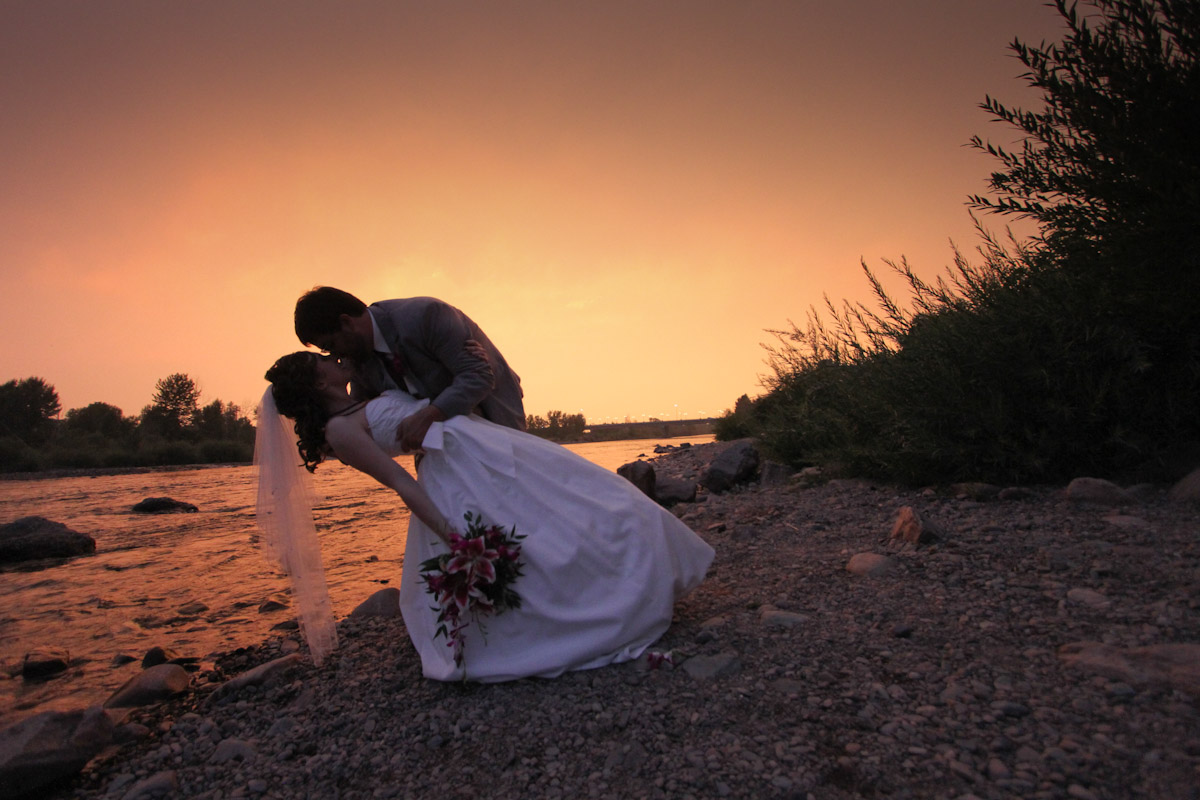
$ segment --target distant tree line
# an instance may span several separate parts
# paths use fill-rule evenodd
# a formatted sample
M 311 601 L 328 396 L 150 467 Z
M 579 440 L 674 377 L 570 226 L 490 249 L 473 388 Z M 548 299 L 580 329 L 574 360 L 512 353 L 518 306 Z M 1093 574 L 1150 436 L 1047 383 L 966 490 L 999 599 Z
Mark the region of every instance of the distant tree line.
M 256 427 L 239 406 L 217 399 L 201 407 L 201 391 L 187 374 L 175 373 L 157 381 L 152 401 L 137 416 L 127 417 L 119 407 L 100 402 L 68 410 L 60 419 L 61 405 L 55 387 L 37 376 L 0 384 L 0 472 L 20 472 L 64 468 L 91 468 L 249 462 L 252 458 Z
M 581 439 L 587 426 L 585 417 L 581 414 L 569 414 L 556 410 L 548 411 L 546 417 L 527 415 L 526 421 L 527 431 L 532 434 L 557 442 L 574 441 Z

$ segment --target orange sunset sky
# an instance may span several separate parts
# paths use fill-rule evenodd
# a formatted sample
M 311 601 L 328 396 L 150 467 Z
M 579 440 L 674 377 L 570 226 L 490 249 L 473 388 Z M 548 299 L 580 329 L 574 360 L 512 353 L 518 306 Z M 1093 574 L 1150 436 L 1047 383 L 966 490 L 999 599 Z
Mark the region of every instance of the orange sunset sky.
M 149 402 L 158 378 L 184 371 L 200 384 L 203 404 L 217 398 L 252 408 L 265 387 L 262 374 L 276 356 L 299 348 L 290 323 L 295 298 L 316 284 L 336 285 L 367 300 L 430 294 L 456 304 L 481 324 L 523 378 L 528 413 L 583 412 L 593 424 L 614 417 L 718 415 L 744 393 L 759 394 L 767 329 L 801 320 L 822 297 L 867 299 L 859 264 L 906 257 L 924 277 L 936 276 L 952 259 L 949 239 L 970 251 L 977 245 L 965 199 L 984 188 L 994 161 L 964 144 L 976 133 L 1007 143 L 1012 135 L 976 106 L 989 93 L 1017 106 L 1037 104 L 1006 45 L 1016 36 L 1034 43 L 1061 37 L 1059 18 L 1039 0 L 744 0 L 332 2 L 233 0 L 1 0 L 0 5 L 0 268 L 2 275 L 0 381 L 37 375 L 57 387 L 64 410 L 103 400 L 135 415 Z M 984 218 L 1001 232 L 1008 220 Z

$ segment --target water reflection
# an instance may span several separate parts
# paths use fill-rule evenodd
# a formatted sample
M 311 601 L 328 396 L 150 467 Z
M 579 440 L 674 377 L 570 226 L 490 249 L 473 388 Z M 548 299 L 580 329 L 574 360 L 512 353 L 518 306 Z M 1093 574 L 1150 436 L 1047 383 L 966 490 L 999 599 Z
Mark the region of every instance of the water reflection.
M 34 569 L 28 564 L 5 568 L 0 577 L 0 726 L 38 711 L 76 708 L 101 701 L 139 669 L 142 655 L 155 645 L 206 661 L 217 653 L 262 642 L 275 626 L 292 624 L 291 609 L 259 610 L 272 597 L 287 602 L 287 579 L 274 571 L 260 555 L 254 523 L 255 475 L 252 467 L 216 467 L 125 475 L 0 482 L 0 523 L 31 515 L 41 515 L 96 538 L 97 554 Z M 333 463 L 320 466 L 314 484 L 319 497 L 313 512 L 322 543 L 334 613 L 342 617 L 378 588 L 399 584 L 408 514 L 395 495 L 356 471 Z M 48 649 L 69 650 L 73 666 L 65 673 L 47 681 L 29 682 L 19 676 L 20 661 L 27 652 Z M 653 452 L 654 440 L 570 446 L 582 455 L 609 469 Z M 147 497 L 169 496 L 198 506 L 197 514 L 135 515 L 130 508 Z M 712 437 L 690 437 L 672 443 L 708 441 Z M 135 660 L 118 665 L 122 656 Z

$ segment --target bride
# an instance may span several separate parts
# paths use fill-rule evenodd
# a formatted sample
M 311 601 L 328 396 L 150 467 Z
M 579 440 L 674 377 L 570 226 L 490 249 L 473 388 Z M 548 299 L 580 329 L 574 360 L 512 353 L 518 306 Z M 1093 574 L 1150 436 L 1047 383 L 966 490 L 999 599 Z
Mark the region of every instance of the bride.
M 625 480 L 560 446 L 470 414 L 434 423 L 424 438 L 416 479 L 392 459 L 400 453 L 395 434 L 401 420 L 421 410 L 429 402 L 392 389 L 368 401 L 353 401 L 346 388 L 354 372 L 336 358 L 305 351 L 281 357 L 265 375 L 272 384 L 264 396 L 255 455 L 260 471 L 258 519 L 269 551 L 291 576 L 302 628 L 317 664 L 336 644 L 336 633 L 323 575 L 304 468 L 297 464 L 295 446 L 309 472 L 330 454 L 396 492 L 411 511 L 400 591 L 400 610 L 427 677 L 442 680 L 504 681 L 531 676 L 545 677 L 635 659 L 668 629 L 675 601 L 702 581 L 715 552 L 695 533 Z M 515 528 L 522 540 L 523 575 L 514 586 L 522 604 L 486 620 L 486 639 L 475 624 L 464 630 L 465 666 L 456 665 L 453 650 L 436 637 L 438 616 L 418 574 L 421 563 L 447 550 L 448 536 L 463 529 L 464 514 L 481 515 L 486 524 Z M 295 436 L 290 436 L 280 414 L 293 419 Z

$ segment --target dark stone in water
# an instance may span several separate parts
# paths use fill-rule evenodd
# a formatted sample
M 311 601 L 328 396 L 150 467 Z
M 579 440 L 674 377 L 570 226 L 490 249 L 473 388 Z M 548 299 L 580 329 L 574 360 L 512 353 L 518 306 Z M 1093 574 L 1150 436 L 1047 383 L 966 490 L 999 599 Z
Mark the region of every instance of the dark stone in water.
M 38 516 L 28 516 L 0 526 L 0 563 L 49 558 L 62 558 L 94 553 L 96 548 L 95 540 L 90 536 L 75 531 L 60 523 Z
M 142 660 L 142 667 L 144 669 L 173 661 L 180 657 L 174 651 L 168 650 L 160 646 L 155 646 L 146 652 Z
M 47 678 L 64 671 L 70 666 L 71 660 L 68 651 L 52 650 L 44 650 L 40 651 L 33 651 L 25 655 L 22 667 L 22 677 L 34 680 Z
M 136 513 L 194 513 L 199 510 L 195 505 L 165 497 L 151 497 L 143 500 L 132 507 L 132 511 Z

